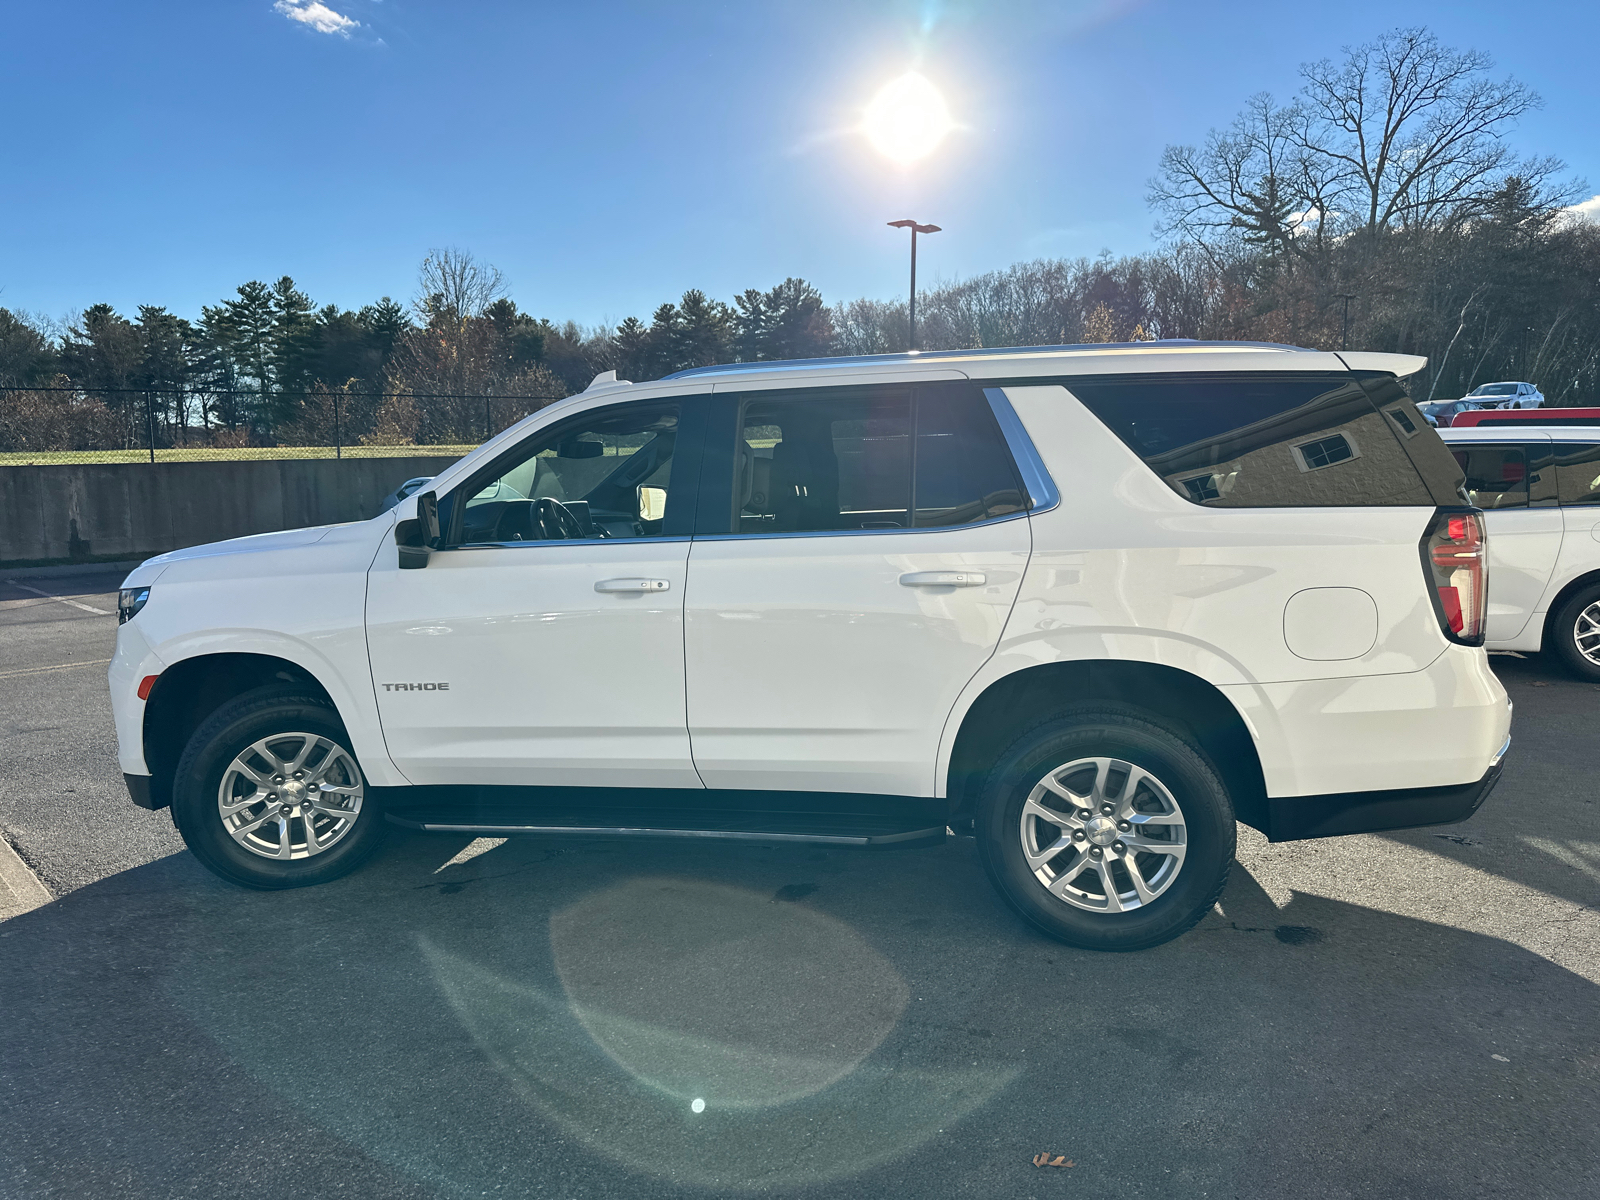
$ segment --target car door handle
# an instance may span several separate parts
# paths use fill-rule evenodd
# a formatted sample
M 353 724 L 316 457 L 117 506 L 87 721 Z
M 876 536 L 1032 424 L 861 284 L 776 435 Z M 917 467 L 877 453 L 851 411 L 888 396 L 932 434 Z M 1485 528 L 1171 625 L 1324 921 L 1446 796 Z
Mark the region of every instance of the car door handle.
M 594 585 L 595 592 L 628 594 L 661 592 L 669 590 L 670 584 L 668 580 L 637 578 L 620 578 L 600 581 Z
M 928 571 L 904 574 L 898 578 L 901 585 L 915 587 L 964 587 L 981 586 L 986 583 L 986 577 L 983 573 L 966 571 Z

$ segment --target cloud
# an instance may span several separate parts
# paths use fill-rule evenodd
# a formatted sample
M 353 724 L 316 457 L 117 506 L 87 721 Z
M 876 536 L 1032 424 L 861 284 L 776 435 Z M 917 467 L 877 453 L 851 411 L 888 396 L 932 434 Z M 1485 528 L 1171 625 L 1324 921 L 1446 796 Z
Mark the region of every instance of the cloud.
M 1600 224 L 1600 194 L 1568 208 L 1564 211 L 1575 219 Z
M 274 0 L 273 9 L 291 20 L 305 25 L 320 33 L 349 37 L 351 30 L 360 26 L 360 22 L 336 12 L 318 0 Z

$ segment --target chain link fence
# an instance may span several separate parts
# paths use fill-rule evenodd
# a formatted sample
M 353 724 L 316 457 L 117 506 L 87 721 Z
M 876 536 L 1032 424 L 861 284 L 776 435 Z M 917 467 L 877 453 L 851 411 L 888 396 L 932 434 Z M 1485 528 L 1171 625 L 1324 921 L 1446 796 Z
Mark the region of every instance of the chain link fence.
M 203 388 L 87 388 L 54 386 L 40 388 L 0 387 L 0 466 L 94 463 L 439 456 L 458 456 L 563 396 L 358 390 L 318 387 L 300 391 Z

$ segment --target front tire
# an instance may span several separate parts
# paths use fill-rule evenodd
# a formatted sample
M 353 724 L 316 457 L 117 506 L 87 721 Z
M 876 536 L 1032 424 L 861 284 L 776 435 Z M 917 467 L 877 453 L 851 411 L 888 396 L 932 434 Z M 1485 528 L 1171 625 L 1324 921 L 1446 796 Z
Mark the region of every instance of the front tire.
M 1206 914 L 1222 892 L 1234 859 L 1237 826 L 1227 789 L 1190 735 L 1150 714 L 1119 706 L 1099 705 L 1067 712 L 1021 735 L 1000 757 L 981 791 L 975 826 L 981 858 L 993 883 L 1018 914 L 1052 938 L 1083 949 L 1125 951 L 1153 947 L 1183 934 Z
M 327 702 L 295 686 L 274 686 L 253 691 L 223 706 L 195 731 L 180 761 L 173 783 L 172 818 L 192 853 L 211 871 L 230 882 L 257 889 L 280 889 L 328 882 L 352 871 L 376 850 L 386 826 L 371 795 L 339 718 Z
M 1600 684 L 1600 585 L 1591 585 L 1581 589 L 1551 614 L 1544 645 L 1546 649 L 1553 649 L 1567 670 L 1579 678 Z

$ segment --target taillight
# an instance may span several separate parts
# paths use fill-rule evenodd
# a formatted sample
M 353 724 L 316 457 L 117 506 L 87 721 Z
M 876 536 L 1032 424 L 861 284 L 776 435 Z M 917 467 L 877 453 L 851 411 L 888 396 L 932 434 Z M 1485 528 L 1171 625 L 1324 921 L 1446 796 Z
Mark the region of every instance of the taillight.
M 1454 642 L 1475 646 L 1483 644 L 1487 603 L 1487 550 L 1482 513 L 1476 510 L 1441 510 L 1436 515 L 1421 545 L 1424 567 L 1432 592 L 1435 610 L 1443 632 Z

